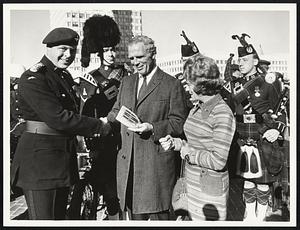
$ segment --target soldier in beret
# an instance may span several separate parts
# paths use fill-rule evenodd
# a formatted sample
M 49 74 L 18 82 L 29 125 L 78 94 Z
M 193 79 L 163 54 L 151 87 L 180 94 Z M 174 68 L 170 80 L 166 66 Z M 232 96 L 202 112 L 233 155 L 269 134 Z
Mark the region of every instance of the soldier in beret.
M 100 120 L 85 116 L 79 115 L 79 100 L 73 88 L 74 82 L 70 74 L 66 69 L 74 60 L 79 37 L 77 33 L 71 29 L 67 28 L 55 28 L 44 38 L 43 43 L 47 45 L 47 50 L 41 61 L 23 73 L 19 81 L 18 94 L 18 103 L 17 105 L 20 116 L 26 121 L 26 126 L 18 144 L 11 168 L 11 183 L 23 189 L 26 201 L 28 207 L 29 219 L 33 220 L 60 219 L 65 219 L 65 217 L 69 187 L 79 179 L 77 164 L 76 147 L 77 142 L 76 135 L 88 136 L 99 135 L 106 135 L 106 130 L 111 129 Z
M 83 67 L 89 66 L 89 57 L 90 53 L 97 53 L 101 61 L 101 65 L 96 69 L 80 77 L 80 90 L 82 114 L 95 118 L 106 117 L 108 113 L 112 108 L 116 100 L 120 84 L 123 78 L 127 73 L 123 65 L 118 65 L 115 63 L 116 53 L 116 47 L 120 40 L 121 35 L 117 24 L 112 18 L 106 15 L 95 15 L 86 20 L 83 29 L 84 33 L 81 62 Z M 93 159 L 90 181 L 95 187 L 95 190 L 101 194 L 106 204 L 108 217 L 109 220 L 118 220 L 120 208 L 116 185 L 116 158 L 120 143 L 120 135 L 116 128 L 115 132 L 105 137 L 94 137 L 85 139 L 87 147 L 90 151 L 90 155 Z
M 245 42 L 243 34 L 240 38 L 236 35 L 243 46 L 238 48 L 238 60 L 239 68 L 243 76 L 239 84 L 233 88 L 234 111 L 236 119 L 237 125 L 238 142 L 240 149 L 237 160 L 237 174 L 245 179 L 244 186 L 243 195 L 246 207 L 245 214 L 245 220 L 253 221 L 254 219 L 258 221 L 263 221 L 265 217 L 271 193 L 270 187 L 280 172 L 280 159 L 281 153 L 278 148 L 278 140 L 283 134 L 285 127 L 285 113 L 277 113 L 276 109 L 281 97 L 280 83 L 275 76 L 267 75 L 258 71 L 259 56 L 253 46 Z

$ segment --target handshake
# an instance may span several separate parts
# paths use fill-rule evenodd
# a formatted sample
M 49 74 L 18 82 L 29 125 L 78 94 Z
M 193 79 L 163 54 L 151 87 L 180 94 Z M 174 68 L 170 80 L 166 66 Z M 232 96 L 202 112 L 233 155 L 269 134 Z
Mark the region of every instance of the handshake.
M 96 133 L 92 136 L 95 137 L 106 136 L 110 134 L 111 132 L 111 126 L 108 122 L 107 117 L 102 117 L 98 118 L 102 121 L 102 127 L 100 131 L 100 133 Z

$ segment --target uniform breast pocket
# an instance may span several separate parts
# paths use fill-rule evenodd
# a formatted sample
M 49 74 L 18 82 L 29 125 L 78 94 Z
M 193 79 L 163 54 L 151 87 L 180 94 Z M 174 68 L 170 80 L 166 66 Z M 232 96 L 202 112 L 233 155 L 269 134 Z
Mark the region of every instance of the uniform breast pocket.
M 55 136 L 44 135 L 43 137 L 37 138 L 34 150 L 34 167 L 35 165 L 37 175 L 36 176 L 42 180 L 59 179 L 64 179 L 67 175 L 67 171 L 68 159 L 70 154 L 66 152 L 65 142 L 61 137 Z

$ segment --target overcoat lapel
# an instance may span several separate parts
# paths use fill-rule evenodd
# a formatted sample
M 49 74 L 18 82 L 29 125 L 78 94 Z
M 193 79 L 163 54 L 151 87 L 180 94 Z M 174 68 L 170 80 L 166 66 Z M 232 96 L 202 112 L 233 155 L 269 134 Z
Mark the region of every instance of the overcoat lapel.
M 139 81 L 138 76 L 138 74 L 137 73 L 133 75 L 132 75 L 131 79 L 132 79 L 131 83 L 130 83 L 133 87 L 130 94 L 130 98 L 133 98 L 132 103 L 132 105 L 130 107 L 133 109 L 131 110 L 135 110 L 135 107 L 137 106 L 135 106 L 137 102 L 137 95 L 138 79 Z
M 160 71 L 158 68 L 156 72 L 148 84 L 145 94 L 137 101 L 136 108 L 144 101 L 147 96 L 148 98 L 148 95 L 152 93 L 155 88 L 160 84 L 162 79 L 162 74 L 161 76 Z M 136 93 L 137 89 L 136 89 L 135 94 L 136 96 Z

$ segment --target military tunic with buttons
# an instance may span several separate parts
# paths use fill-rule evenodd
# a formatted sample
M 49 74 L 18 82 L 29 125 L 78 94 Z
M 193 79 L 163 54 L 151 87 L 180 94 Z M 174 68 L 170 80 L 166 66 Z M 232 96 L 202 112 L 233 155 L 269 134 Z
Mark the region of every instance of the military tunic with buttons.
M 21 116 L 25 119 L 27 127 L 22 135 L 18 144 L 16 152 L 11 168 L 11 183 L 28 190 L 39 190 L 52 189 L 62 187 L 67 187 L 75 183 L 79 178 L 77 165 L 76 144 L 77 144 L 76 135 L 91 136 L 102 131 L 102 123 L 100 120 L 79 115 L 79 100 L 74 90 L 74 82 L 70 74 L 65 70 L 56 68 L 48 58 L 44 56 L 39 63 L 23 73 L 19 81 L 18 94 L 18 109 Z M 35 132 L 32 130 L 28 131 L 29 124 L 46 124 L 47 130 L 51 130 L 56 134 L 48 133 L 40 133 L 38 127 Z
M 242 78 L 234 85 L 232 94 L 234 105 L 234 111 L 236 119 L 236 128 L 239 140 L 237 141 L 241 145 L 247 144 L 251 145 L 254 143 L 258 148 L 260 156 L 262 168 L 262 177 L 251 179 L 257 183 L 267 183 L 272 182 L 276 179 L 276 175 L 274 175 L 268 171 L 267 166 L 268 163 L 262 151 L 262 136 L 265 131 L 269 129 L 277 129 L 282 135 L 285 127 L 285 113 L 278 116 L 271 124 L 266 118 L 270 110 L 274 110 L 280 100 L 281 94 L 281 86 L 278 79 L 269 79 L 264 75 L 256 72 L 254 75 Z
M 118 89 L 123 78 L 127 73 L 123 66 L 115 66 L 111 67 L 102 65 L 99 68 L 92 71 L 88 74 L 81 76 L 80 81 L 81 113 L 88 116 L 97 118 L 102 117 L 106 117 L 110 111 L 116 100 L 118 92 Z M 90 154 L 94 161 L 91 172 L 92 177 L 90 178 L 92 183 L 96 184 L 98 188 L 105 198 L 112 199 L 117 197 L 116 184 L 116 158 L 120 143 L 120 138 L 119 127 L 115 127 L 114 132 L 107 136 L 103 137 L 99 137 L 85 138 L 87 147 L 90 151 Z

